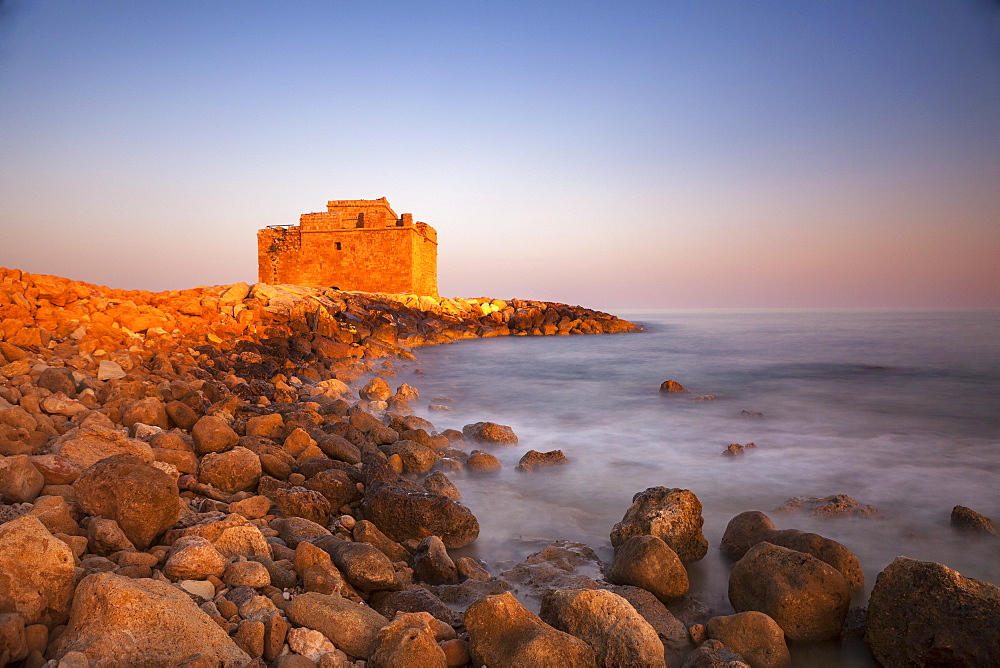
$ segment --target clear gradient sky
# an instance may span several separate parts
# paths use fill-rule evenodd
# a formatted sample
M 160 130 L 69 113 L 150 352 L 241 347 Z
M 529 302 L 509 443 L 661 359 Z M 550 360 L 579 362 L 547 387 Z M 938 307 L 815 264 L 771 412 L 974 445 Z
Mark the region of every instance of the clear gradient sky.
M 265 225 L 297 223 L 300 213 L 325 210 L 326 200 L 387 197 L 397 213 L 409 212 L 439 230 L 439 284 L 442 295 L 537 298 L 607 309 L 643 307 L 1000 307 L 1000 4 L 989 0 L 549 2 L 211 2 L 188 0 L 155 2 L 8 0 L 0 5 L 0 265 L 125 288 L 168 289 L 256 280 L 255 231 Z

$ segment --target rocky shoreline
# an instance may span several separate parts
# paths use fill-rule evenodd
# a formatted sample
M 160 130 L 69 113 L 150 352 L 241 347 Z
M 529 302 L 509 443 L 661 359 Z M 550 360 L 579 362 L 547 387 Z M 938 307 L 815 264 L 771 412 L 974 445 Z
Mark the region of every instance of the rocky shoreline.
M 1000 589 L 935 564 L 900 557 L 880 574 L 866 609 L 848 609 L 852 593 L 863 587 L 863 576 L 850 549 L 820 535 L 775 527 L 768 515 L 752 510 L 733 517 L 719 546 L 733 562 L 728 595 L 737 615 L 718 615 L 691 591 L 684 566 L 706 555 L 701 504 L 693 491 L 657 486 L 637 493 L 619 524 L 609 528 L 615 560 L 605 565 L 587 545 L 559 540 L 500 573 L 468 557 L 452 559 L 448 551 L 474 542 L 480 528 L 448 474 L 496 468 L 491 448 L 518 444 L 511 428 L 485 421 L 442 432 L 412 410 L 419 389 L 389 383 L 398 365 L 414 359 L 413 348 L 484 336 L 628 333 L 641 328 L 614 316 L 570 305 L 525 300 L 451 299 L 242 284 L 157 293 L 119 290 L 0 268 L 0 665 L 377 666 L 791 666 L 788 644 L 818 642 L 853 634 L 863 638 L 881 665 L 1000 665 Z M 970 509 L 956 507 L 954 525 L 995 536 L 995 524 Z M 567 461 L 561 452 L 526 452 L 517 468 L 528 473 Z

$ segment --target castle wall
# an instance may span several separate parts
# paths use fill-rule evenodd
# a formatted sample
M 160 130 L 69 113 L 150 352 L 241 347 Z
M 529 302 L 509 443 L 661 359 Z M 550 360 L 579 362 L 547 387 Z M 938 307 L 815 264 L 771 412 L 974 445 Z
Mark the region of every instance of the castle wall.
M 268 228 L 258 232 L 259 281 L 274 284 L 283 283 L 369 292 L 405 293 L 437 296 L 437 242 L 435 229 L 423 223 L 413 224 L 410 213 L 398 218 L 384 199 L 380 200 L 352 200 L 330 201 L 327 212 L 302 214 L 299 225 L 282 229 Z

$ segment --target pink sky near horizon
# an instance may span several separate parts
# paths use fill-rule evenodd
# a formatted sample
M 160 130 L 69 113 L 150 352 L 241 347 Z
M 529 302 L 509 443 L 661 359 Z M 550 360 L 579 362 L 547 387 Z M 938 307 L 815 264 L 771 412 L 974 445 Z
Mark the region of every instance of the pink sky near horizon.
M 504 7 L 437 1 L 396 8 L 304 2 L 295 6 L 250 1 L 239 9 L 182 0 L 170 7 L 13 1 L 0 5 L 0 265 L 123 288 L 162 290 L 256 280 L 256 230 L 267 225 L 296 223 L 301 213 L 323 210 L 326 200 L 387 197 L 394 208 L 438 229 L 440 294 L 562 301 L 597 308 L 998 308 L 1000 300 L 1000 8 L 979 0 L 942 4 L 923 2 L 752 5 L 720 0 L 691 5 L 638 2 L 630 5 L 517 3 Z

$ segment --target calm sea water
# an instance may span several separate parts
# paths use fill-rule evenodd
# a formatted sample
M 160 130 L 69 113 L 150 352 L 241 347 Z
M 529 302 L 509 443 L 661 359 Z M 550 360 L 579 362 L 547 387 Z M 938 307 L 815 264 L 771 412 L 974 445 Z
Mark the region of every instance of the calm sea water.
M 836 311 L 663 311 L 619 314 L 647 326 L 646 333 L 613 336 L 521 337 L 465 341 L 418 351 L 418 361 L 397 376 L 421 390 L 417 410 L 443 430 L 486 419 L 512 426 L 521 440 L 517 447 L 492 447 L 506 467 L 498 474 L 452 476 L 481 525 L 481 537 L 467 552 L 493 565 L 521 559 L 557 538 L 589 543 L 605 560 L 611 560 L 610 529 L 621 519 L 634 493 L 655 485 L 692 489 L 703 503 L 709 557 L 689 567 L 693 588 L 725 602 L 729 566 L 716 549 L 729 518 L 747 509 L 767 512 L 778 527 L 812 531 L 842 542 L 859 557 L 867 578 L 866 590 L 854 603 L 863 605 L 878 573 L 898 555 L 943 563 L 965 575 L 1000 584 L 999 542 L 958 533 L 948 525 L 952 506 L 962 504 L 1000 521 L 1000 313 L 989 311 L 942 312 Z M 815 518 L 804 514 L 769 512 L 790 497 L 846 494 L 881 511 L 876 519 Z M 563 450 L 572 464 L 528 475 L 513 470 L 526 450 Z M 843 650 L 804 659 L 818 665 L 864 665 L 864 655 L 844 655 Z M 678 380 L 692 394 L 664 397 L 657 388 L 666 379 Z M 737 458 L 720 456 L 726 445 L 753 441 L 758 447 Z M 450 398 L 451 413 L 421 411 L 437 397 Z M 742 410 L 763 413 L 763 418 L 741 417 Z M 718 400 L 694 402 L 698 395 L 715 395 Z

